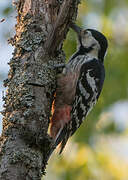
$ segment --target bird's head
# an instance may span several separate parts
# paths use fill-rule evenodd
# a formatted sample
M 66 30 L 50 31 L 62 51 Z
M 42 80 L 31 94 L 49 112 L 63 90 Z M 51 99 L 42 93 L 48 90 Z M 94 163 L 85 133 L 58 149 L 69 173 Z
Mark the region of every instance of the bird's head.
M 75 24 L 72 24 L 71 27 L 77 34 L 78 36 L 78 41 L 79 49 L 82 49 L 83 52 L 85 49 L 85 53 L 89 53 L 91 55 L 95 57 L 97 57 L 101 60 L 103 61 L 107 50 L 108 44 L 106 37 L 101 33 L 93 29 L 88 29 L 84 30 Z

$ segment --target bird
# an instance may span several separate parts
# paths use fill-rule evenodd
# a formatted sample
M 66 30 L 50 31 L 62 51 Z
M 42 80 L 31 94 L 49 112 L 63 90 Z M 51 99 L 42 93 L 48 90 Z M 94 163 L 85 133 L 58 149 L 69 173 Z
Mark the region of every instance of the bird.
M 108 46 L 108 42 L 106 37 L 100 32 L 94 29 L 84 29 L 80 27 L 74 23 L 71 23 L 70 27 L 76 32 L 78 41 L 78 45 L 77 50 L 71 57 L 68 62 L 64 67 L 61 73 L 57 77 L 57 86 L 55 96 L 55 100 L 53 104 L 53 113 L 50 122 L 50 135 L 54 140 L 56 146 L 60 145 L 60 152 L 61 154 L 69 138 L 75 133 L 94 106 L 98 99 L 102 89 L 104 83 L 105 75 L 104 60 L 107 50 Z

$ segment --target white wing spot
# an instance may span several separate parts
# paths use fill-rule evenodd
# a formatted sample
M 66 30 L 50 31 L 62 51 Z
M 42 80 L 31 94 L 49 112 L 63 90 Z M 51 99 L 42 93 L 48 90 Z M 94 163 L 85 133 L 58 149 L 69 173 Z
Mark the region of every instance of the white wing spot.
M 90 95 L 88 92 L 87 94 L 87 92 L 83 86 L 80 80 L 79 84 L 79 88 L 82 94 L 85 98 L 86 99 L 88 99 Z
M 93 92 L 97 90 L 95 81 L 94 77 L 91 77 L 89 73 L 91 70 L 88 70 L 87 75 L 86 73 L 87 80 L 93 91 Z

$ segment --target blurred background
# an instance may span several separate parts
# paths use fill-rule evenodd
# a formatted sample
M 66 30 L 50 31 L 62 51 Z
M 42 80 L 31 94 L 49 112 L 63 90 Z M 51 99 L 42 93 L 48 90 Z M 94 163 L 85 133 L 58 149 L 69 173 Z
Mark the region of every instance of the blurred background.
M 49 161 L 46 176 L 42 179 L 47 180 L 120 180 L 128 180 L 128 0 L 123 0 L 119 1 L 115 0 L 82 0 L 79 9 L 77 21 L 77 24 L 83 27 L 96 29 L 104 33 L 108 39 L 109 45 L 108 53 L 105 60 L 106 77 L 102 93 L 97 104 L 88 116 L 84 123 L 73 137 L 69 141 L 62 155 L 60 156 L 54 153 Z M 7 64 L 12 56 L 13 47 L 7 43 L 7 39 L 15 34 L 15 28 L 14 28 L 16 21 L 15 19 L 16 15 L 15 9 L 12 5 L 12 1 L 6 0 L 0 0 L 0 110 L 2 110 L 3 100 L 2 102 L 2 97 L 5 93 L 5 89 L 2 84 L 3 80 L 7 77 L 8 70 L 9 68 Z M 76 35 L 71 29 L 64 43 L 64 48 L 67 58 L 68 59 L 73 54 L 76 49 Z M 2 116 L 0 116 L 0 125 L 2 122 Z M 0 128 L 1 133 L 2 124 Z

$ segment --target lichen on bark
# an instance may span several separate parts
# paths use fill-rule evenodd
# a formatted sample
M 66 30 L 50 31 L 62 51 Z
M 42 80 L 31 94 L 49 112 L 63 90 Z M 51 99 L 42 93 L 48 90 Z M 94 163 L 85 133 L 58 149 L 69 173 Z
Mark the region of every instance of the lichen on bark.
M 8 78 L 4 81 L 4 85 L 7 86 L 7 92 L 6 94 L 3 113 L 3 129 L 0 141 L 1 141 L 0 159 L 1 160 L 0 175 L 1 180 L 31 179 L 36 180 L 41 179 L 42 174 L 45 174 L 45 170 L 47 163 L 49 153 L 53 147 L 53 140 L 48 134 L 49 121 L 53 96 L 56 89 L 56 75 L 57 73 L 55 68 L 53 68 L 55 64 L 64 63 L 65 61 L 65 56 L 62 48 L 62 44 L 68 30 L 70 22 L 76 18 L 78 2 L 77 0 L 65 0 L 61 3 L 56 0 L 19 0 L 17 4 L 17 10 L 18 14 L 17 18 L 16 33 L 15 37 L 10 40 L 10 42 L 15 48 L 12 58 L 9 63 L 10 67 Z

